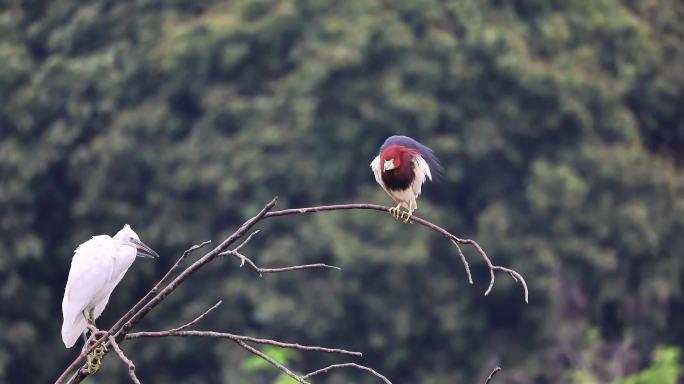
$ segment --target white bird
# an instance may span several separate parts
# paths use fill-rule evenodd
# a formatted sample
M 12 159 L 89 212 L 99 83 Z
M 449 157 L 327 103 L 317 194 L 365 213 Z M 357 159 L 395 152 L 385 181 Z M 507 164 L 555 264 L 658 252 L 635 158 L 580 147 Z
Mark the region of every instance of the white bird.
M 63 342 L 67 348 L 72 348 L 79 336 L 85 332 L 88 324 L 94 325 L 94 320 L 100 316 L 107 304 L 112 291 L 121 280 L 137 256 L 149 258 L 155 258 L 159 257 L 157 253 L 139 240 L 138 236 L 127 223 L 114 237 L 103 235 L 96 236 L 80 245 L 76 250 L 73 257 L 62 303 L 63 321 L 61 332 Z

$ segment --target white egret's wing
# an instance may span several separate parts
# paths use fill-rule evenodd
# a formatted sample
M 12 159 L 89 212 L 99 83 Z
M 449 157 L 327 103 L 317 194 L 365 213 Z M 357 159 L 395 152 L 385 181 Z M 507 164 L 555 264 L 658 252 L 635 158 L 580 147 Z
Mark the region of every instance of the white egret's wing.
M 62 308 L 64 319 L 62 327 L 62 337 L 66 347 L 71 347 L 86 328 L 86 324 L 82 313 L 85 308 L 94 308 L 99 302 L 107 297 L 106 287 L 111 277 L 113 266 L 113 258 L 116 248 L 111 237 L 107 236 L 95 236 L 78 247 L 72 259 L 71 266 L 62 304 Z
M 94 309 L 94 314 L 95 318 L 98 318 L 104 310 L 113 291 L 120 281 L 124 276 L 127 270 L 123 270 L 125 271 L 119 273 L 114 280 L 109 283 L 108 293 L 106 295 L 103 299 L 99 300 Z

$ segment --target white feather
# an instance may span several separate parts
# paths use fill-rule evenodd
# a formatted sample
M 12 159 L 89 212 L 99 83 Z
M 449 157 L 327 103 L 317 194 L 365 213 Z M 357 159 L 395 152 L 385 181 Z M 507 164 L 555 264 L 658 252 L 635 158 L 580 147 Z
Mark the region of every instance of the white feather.
M 378 184 L 389 194 L 390 194 L 383 181 L 381 176 L 382 172 L 380 161 L 381 161 L 380 156 L 376 156 L 370 164 L 370 166 L 374 174 L 375 179 Z
M 129 245 L 129 238 L 138 236 L 127 225 L 113 238 L 106 235 L 96 236 L 82 244 L 77 248 L 73 257 L 62 304 L 63 319 L 62 330 L 62 339 L 67 348 L 72 347 L 80 336 L 86 329 L 86 321 L 83 310 L 92 311 L 95 318 L 99 317 L 107 304 L 112 292 L 136 257 L 136 248 Z
M 411 185 L 411 189 L 414 194 L 414 201 L 421 193 L 422 184 L 426 181 L 426 177 L 430 180 L 432 180 L 432 177 L 429 166 L 422 156 L 416 155 L 413 159 L 413 168 L 415 177 Z

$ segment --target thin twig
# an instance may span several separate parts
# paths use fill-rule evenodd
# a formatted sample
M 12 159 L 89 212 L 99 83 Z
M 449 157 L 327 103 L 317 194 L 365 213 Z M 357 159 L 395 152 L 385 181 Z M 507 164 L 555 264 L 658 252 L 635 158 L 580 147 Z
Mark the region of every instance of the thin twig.
M 261 277 L 264 274 L 268 274 L 285 272 L 306 269 L 328 268 L 333 269 L 341 270 L 340 267 L 333 266 L 322 263 L 307 264 L 303 265 L 298 265 L 286 267 L 276 268 L 263 268 L 256 265 L 251 259 L 244 255 L 234 250 L 226 251 L 222 253 L 221 252 L 221 256 L 233 256 L 244 262 Z
M 305 269 L 322 268 L 328 268 L 332 269 L 341 270 L 340 267 L 333 266 L 321 263 L 316 263 L 312 264 L 308 264 L 288 267 L 274 268 L 259 268 L 258 272 L 260 275 L 265 274 L 285 272 Z
M 306 351 L 313 351 L 340 354 L 361 357 L 363 353 L 336 348 L 329 348 L 317 346 L 311 346 L 294 343 L 288 343 L 267 339 L 258 338 L 247 336 L 211 331 L 200 331 L 189 330 L 185 331 L 179 331 L 137 332 L 126 335 L 126 340 L 146 338 L 177 337 L 203 337 L 229 339 L 235 341 L 241 341 L 259 344 L 268 345 L 284 348 Z
M 220 300 L 213 306 L 191 321 L 190 322 L 176 328 L 170 330 L 167 332 L 177 332 L 190 327 L 198 322 L 213 310 L 222 304 L 222 301 Z
M 387 384 L 392 384 L 386 377 L 371 368 L 361 365 L 354 363 L 344 363 L 342 364 L 334 364 L 318 370 L 314 371 L 302 376 L 303 379 L 306 379 L 318 374 L 325 373 L 333 369 L 340 368 L 351 367 L 367 371 L 371 373 L 382 380 Z
M 487 379 L 486 378 L 485 384 L 490 384 L 490 383 L 493 378 L 498 372 L 502 370 L 502 368 L 498 366 L 494 368 L 494 369 L 490 374 Z
M 236 252 L 240 250 L 243 246 L 249 242 L 252 238 L 253 237 L 261 231 L 257 230 L 256 230 L 253 232 L 243 241 L 236 247 L 232 250 Z
M 458 253 L 463 263 L 468 279 L 469 282 L 472 286 L 473 282 L 472 276 L 471 274 L 469 264 L 467 260 L 458 243 L 452 239 L 451 238 L 451 242 L 457 247 Z
M 260 357 L 268 362 L 298 382 L 304 384 L 309 384 L 306 380 L 300 377 L 283 365 L 281 364 L 271 357 L 255 348 L 250 346 L 244 342 L 239 340 L 234 341 L 245 349 L 254 354 Z
M 242 242 L 235 248 L 231 251 L 223 252 L 218 256 L 223 256 L 227 254 L 228 252 L 232 252 L 233 256 L 235 256 L 239 257 L 241 261 L 240 266 L 241 267 L 243 266 L 247 258 L 243 255 L 238 252 L 242 247 L 250 241 L 252 237 L 259 233 L 259 230 L 257 230 L 252 233 Z
M 242 242 L 236 247 L 234 249 L 225 251 L 220 253 L 219 256 L 234 256 L 240 260 L 240 268 L 246 263 L 261 277 L 265 274 L 286 272 L 304 269 L 329 268 L 341 270 L 341 268 L 320 263 L 301 265 L 277 268 L 260 268 L 253 260 L 238 251 L 253 238 L 259 231 L 258 229 L 252 233 Z
M 113 336 L 109 335 L 108 339 L 111 347 L 113 347 L 115 351 L 121 360 L 127 365 L 130 377 L 132 382 L 136 384 L 140 384 L 140 380 L 137 377 L 135 373 L 135 366 L 133 362 L 125 356 L 124 352 L 121 349 Z

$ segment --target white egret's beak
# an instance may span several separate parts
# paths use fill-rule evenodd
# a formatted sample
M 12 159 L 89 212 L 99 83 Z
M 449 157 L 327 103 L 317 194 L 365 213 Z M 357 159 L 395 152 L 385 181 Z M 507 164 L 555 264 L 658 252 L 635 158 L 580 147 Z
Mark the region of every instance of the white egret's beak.
M 394 160 L 392 159 L 389 159 L 385 160 L 383 168 L 384 171 L 389 171 L 395 169 Z
M 130 238 L 130 242 L 137 250 L 136 256 L 145 258 L 149 258 L 154 259 L 160 256 L 153 250 L 151 248 L 140 241 L 134 238 Z

